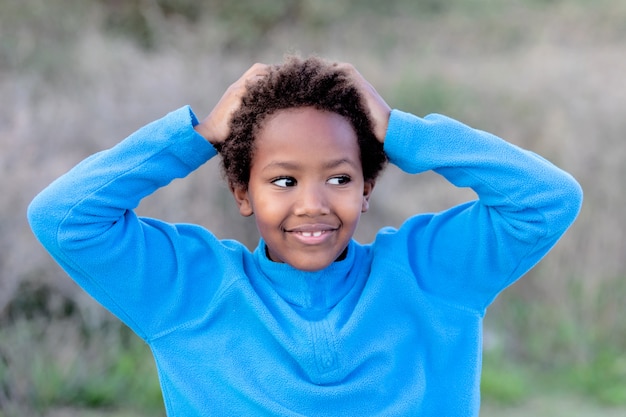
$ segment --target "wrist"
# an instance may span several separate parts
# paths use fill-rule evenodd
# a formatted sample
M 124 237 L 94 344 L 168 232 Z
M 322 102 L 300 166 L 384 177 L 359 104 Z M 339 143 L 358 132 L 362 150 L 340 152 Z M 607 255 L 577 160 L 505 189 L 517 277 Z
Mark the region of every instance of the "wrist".
M 209 127 L 203 122 L 194 126 L 194 130 L 204 138 L 204 139 L 213 144 L 214 142 L 213 137 L 214 139 L 214 135 Z

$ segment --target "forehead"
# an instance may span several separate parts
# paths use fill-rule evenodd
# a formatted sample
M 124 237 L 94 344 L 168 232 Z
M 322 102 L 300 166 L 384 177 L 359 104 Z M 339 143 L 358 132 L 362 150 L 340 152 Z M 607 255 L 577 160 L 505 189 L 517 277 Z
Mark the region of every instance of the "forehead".
M 258 132 L 255 139 L 255 150 L 253 160 L 253 166 L 258 159 L 305 160 L 310 161 L 314 158 L 318 160 L 342 158 L 351 160 L 360 164 L 360 153 L 356 133 L 350 122 L 346 118 L 335 113 L 308 107 L 279 110 L 265 120 Z

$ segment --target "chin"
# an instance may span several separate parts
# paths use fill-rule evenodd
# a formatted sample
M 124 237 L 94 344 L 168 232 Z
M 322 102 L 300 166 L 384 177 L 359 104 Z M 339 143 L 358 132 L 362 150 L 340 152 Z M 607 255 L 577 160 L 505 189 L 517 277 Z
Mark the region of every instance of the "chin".
M 293 264 L 289 263 L 292 267 L 301 271 L 310 272 L 314 272 L 322 270 L 328 267 L 332 262 L 321 264 L 317 263 Z
M 303 271 L 310 272 L 314 272 L 322 270 L 326 268 L 332 264 L 335 260 L 321 261 L 319 259 L 315 259 L 310 261 L 304 260 L 296 261 L 294 262 L 286 261 L 289 265 L 296 269 Z
M 285 263 L 298 270 L 308 272 L 316 272 L 324 269 L 330 266 L 336 261 L 344 258 L 345 248 L 336 255 L 327 250 L 315 251 L 314 248 L 309 248 L 313 250 L 306 251 L 306 253 L 286 253 L 282 256 L 275 254 L 268 253 L 269 258 L 277 262 Z

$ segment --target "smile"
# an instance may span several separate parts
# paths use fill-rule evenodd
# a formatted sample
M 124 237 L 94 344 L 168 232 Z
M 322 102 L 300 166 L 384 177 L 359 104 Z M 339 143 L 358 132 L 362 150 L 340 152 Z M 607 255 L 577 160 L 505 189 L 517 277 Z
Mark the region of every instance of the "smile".
M 327 225 L 309 225 L 305 226 L 297 227 L 287 232 L 301 243 L 307 245 L 318 245 L 327 241 L 337 229 L 331 227 Z
M 313 232 L 298 232 L 304 237 L 318 237 L 323 236 L 321 235 L 327 232 L 325 231 L 317 231 Z

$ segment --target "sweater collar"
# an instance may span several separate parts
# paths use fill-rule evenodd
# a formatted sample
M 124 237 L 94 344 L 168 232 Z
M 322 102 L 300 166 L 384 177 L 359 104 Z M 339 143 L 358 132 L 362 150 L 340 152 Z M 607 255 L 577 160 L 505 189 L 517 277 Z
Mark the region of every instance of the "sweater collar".
M 357 248 L 354 241 L 349 242 L 347 253 L 344 259 L 334 262 L 324 269 L 317 271 L 304 271 L 296 269 L 288 264 L 275 262 L 269 259 L 266 253 L 266 245 L 262 238 L 254 253 L 255 262 L 262 274 L 272 288 L 287 302 L 298 307 L 309 309 L 324 310 L 334 307 L 347 293 L 354 284 L 356 274 L 351 272 L 356 258 L 355 253 Z

